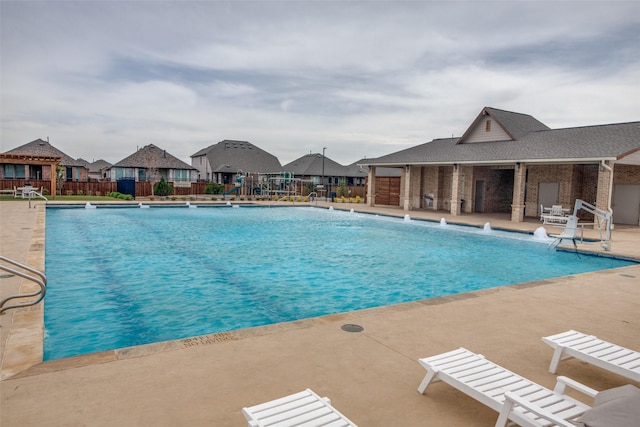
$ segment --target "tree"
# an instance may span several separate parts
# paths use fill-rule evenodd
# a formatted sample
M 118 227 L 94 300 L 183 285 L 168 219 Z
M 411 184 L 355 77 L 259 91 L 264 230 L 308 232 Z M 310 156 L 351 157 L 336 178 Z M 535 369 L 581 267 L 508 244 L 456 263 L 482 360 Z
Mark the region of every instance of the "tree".
M 64 181 L 66 177 L 66 169 L 65 167 L 58 164 L 56 167 L 55 171 L 56 177 L 56 194 L 62 195 L 62 188 Z
M 152 191 L 152 195 L 163 196 L 155 192 L 155 188 L 158 182 L 158 176 L 162 176 L 160 174 L 159 162 L 158 158 L 152 150 L 153 146 L 147 146 L 142 149 L 145 150 L 144 157 L 146 170 L 145 171 L 145 176 L 146 180 L 150 182 Z
M 173 194 L 173 186 L 165 181 L 164 177 L 161 177 L 159 182 L 156 183 L 153 188 L 153 194 L 159 196 L 168 196 L 172 194 Z

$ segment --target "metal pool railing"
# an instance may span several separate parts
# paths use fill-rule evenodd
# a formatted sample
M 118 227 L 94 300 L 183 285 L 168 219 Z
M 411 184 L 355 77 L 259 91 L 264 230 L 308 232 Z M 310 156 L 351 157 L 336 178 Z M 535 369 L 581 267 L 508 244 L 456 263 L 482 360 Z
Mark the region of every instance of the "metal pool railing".
M 33 276 L 5 265 L 0 264 L 0 270 L 2 270 L 27 279 L 39 285 L 39 289 L 33 292 L 13 295 L 6 298 L 0 301 L 0 315 L 10 309 L 31 306 L 35 305 L 42 301 L 46 293 L 46 284 L 47 280 L 45 275 L 41 272 L 7 257 L 0 256 L 0 261 L 8 263 L 34 274 L 39 277 Z M 21 298 L 31 298 L 34 297 L 38 297 L 34 300 L 10 305 L 5 307 L 6 303 L 11 300 Z

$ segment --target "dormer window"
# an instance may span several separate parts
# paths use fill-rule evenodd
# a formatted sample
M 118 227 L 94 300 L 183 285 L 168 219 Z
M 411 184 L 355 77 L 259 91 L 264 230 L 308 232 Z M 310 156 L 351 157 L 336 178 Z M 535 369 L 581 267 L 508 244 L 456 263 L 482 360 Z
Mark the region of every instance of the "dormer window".
M 491 130 L 491 120 L 487 120 L 485 123 L 485 130 L 486 132 L 490 132 Z

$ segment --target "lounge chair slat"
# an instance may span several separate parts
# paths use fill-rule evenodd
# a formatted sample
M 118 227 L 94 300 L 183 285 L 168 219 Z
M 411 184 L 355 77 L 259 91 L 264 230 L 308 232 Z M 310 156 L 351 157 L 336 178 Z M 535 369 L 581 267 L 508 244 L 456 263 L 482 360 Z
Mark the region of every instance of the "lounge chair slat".
M 297 424 L 301 424 L 303 420 L 311 420 L 317 418 L 326 412 L 326 406 L 319 402 L 312 402 L 303 406 L 296 405 L 294 406 L 284 405 L 280 407 L 278 412 L 267 415 L 263 413 L 260 414 L 260 418 L 263 419 L 266 424 L 271 425 L 276 425 L 283 422 L 285 420 L 293 420 L 297 419 L 301 421 Z
M 245 407 L 242 411 L 250 426 L 287 427 L 298 426 L 303 427 L 318 427 L 322 426 L 333 427 L 343 427 L 350 426 L 355 427 L 355 424 L 333 407 L 327 398 L 322 398 L 308 388 L 307 390 L 250 407 Z
M 560 361 L 568 357 L 574 357 L 591 364 L 610 371 L 635 381 L 640 381 L 640 352 L 616 345 L 593 336 L 571 330 L 566 332 L 542 338 L 544 342 L 555 350 L 548 370 L 554 374 Z
M 589 406 L 566 395 L 557 393 L 503 368 L 487 359 L 462 348 L 455 352 L 455 357 L 459 360 L 466 360 L 464 366 L 459 365 L 452 369 L 442 369 L 439 363 L 448 359 L 436 356 L 420 359 L 420 363 L 428 372 L 417 390 L 423 394 L 431 382 L 442 381 L 448 384 L 500 413 L 496 426 L 505 426 L 508 420 L 525 427 L 541 427 L 554 424 L 530 411 L 535 410 L 552 418 L 554 412 L 566 420 L 573 419 L 588 410 Z M 514 406 L 511 400 L 508 404 L 505 396 L 506 392 L 511 392 L 523 401 Z M 548 410 L 532 409 L 541 405 Z M 526 405 L 531 405 L 529 410 Z

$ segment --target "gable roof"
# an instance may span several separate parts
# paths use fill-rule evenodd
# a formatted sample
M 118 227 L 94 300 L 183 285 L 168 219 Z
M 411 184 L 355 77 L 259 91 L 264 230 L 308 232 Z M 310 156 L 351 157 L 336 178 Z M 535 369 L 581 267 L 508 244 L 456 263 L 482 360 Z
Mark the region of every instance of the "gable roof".
M 437 139 L 427 143 L 374 159 L 369 159 L 362 164 L 377 165 L 434 164 L 493 164 L 523 162 L 530 163 L 598 162 L 602 160 L 620 160 L 626 156 L 640 151 L 640 122 L 571 128 L 533 132 L 515 141 L 497 141 L 474 144 L 458 144 L 459 138 Z
M 92 162 L 89 166 L 89 170 L 93 172 L 98 172 L 104 169 L 106 169 L 112 166 L 112 164 L 102 159 Z
M 99 172 L 103 169 L 106 169 L 112 166 L 111 163 L 108 162 L 102 159 L 100 159 L 94 162 L 89 162 L 81 158 L 76 159 L 78 162 L 83 164 L 90 172 Z
M 84 167 L 84 165 L 51 145 L 49 142 L 41 139 L 37 139 L 28 143 L 8 151 L 3 154 L 22 155 L 51 156 L 61 156 L 60 166 L 69 166 Z
M 282 171 L 282 167 L 277 157 L 263 150 L 248 141 L 224 140 L 218 143 L 201 150 L 190 157 L 196 157 L 206 155 L 213 173 L 235 173 L 239 171 L 246 173 L 273 173 Z
M 310 153 L 295 160 L 284 166 L 283 169 L 288 172 L 293 172 L 297 176 L 323 176 L 323 155 L 319 153 Z M 336 176 L 340 177 L 344 176 L 348 176 L 348 168 L 339 164 L 325 156 L 324 157 L 324 176 Z
M 484 118 L 484 116 L 490 116 L 509 136 L 513 140 L 517 140 L 532 132 L 549 130 L 550 128 L 531 116 L 526 114 L 511 112 L 497 109 L 489 107 L 485 107 L 476 118 L 458 141 L 457 143 L 465 143 L 470 135 L 476 127 Z
M 140 168 L 177 169 L 185 169 L 194 170 L 195 168 L 173 156 L 166 151 L 152 144 L 150 144 L 140 149 L 131 155 L 114 164 L 113 167 Z

